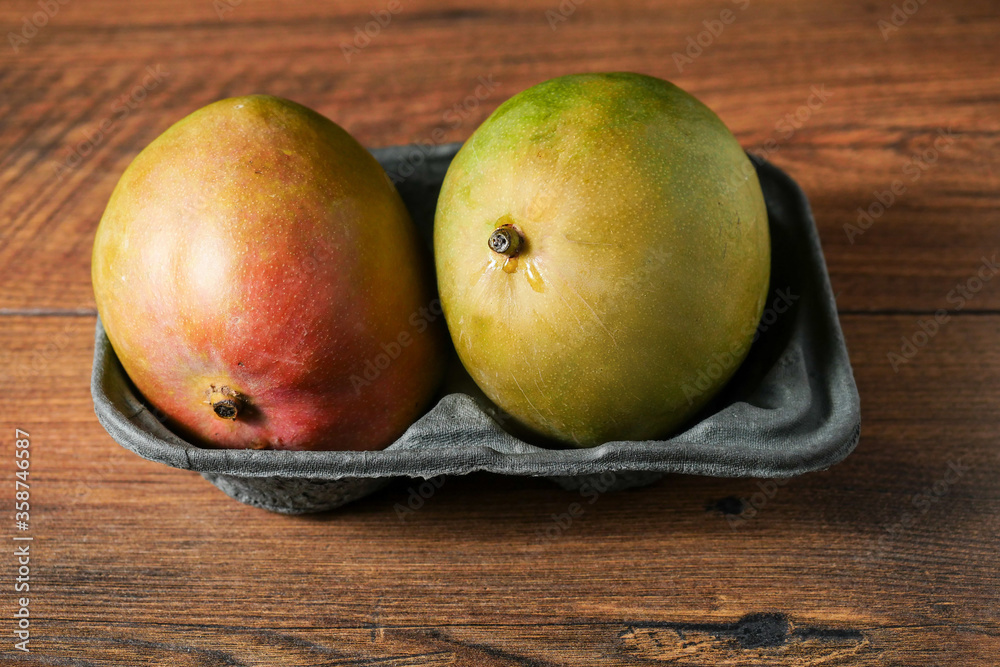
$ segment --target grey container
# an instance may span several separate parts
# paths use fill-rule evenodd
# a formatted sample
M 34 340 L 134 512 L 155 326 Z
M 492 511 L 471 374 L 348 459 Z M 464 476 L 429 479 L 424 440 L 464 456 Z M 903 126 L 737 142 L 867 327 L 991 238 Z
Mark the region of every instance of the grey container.
M 590 483 L 602 488 L 621 489 L 650 483 L 669 473 L 758 478 L 788 477 L 829 467 L 845 458 L 855 447 L 860 434 L 860 404 L 821 249 L 807 199 L 794 181 L 774 166 L 753 157 L 766 200 L 772 240 L 771 295 L 750 354 L 725 389 L 680 432 L 665 440 L 612 442 L 590 449 L 558 449 L 535 446 L 504 430 L 513 424 L 477 390 L 453 354 L 447 383 L 437 403 L 389 447 L 381 451 L 322 451 L 310 452 L 207 449 L 191 445 L 173 433 L 140 399 L 124 372 L 98 320 L 91 390 L 99 422 L 119 444 L 147 459 L 178 468 L 197 471 L 231 497 L 257 507 L 288 514 L 326 511 L 374 492 L 396 478 L 427 478 L 484 471 L 500 474 L 546 477 L 571 490 Z M 414 220 L 430 243 L 436 200 L 444 174 L 459 144 L 432 147 L 400 146 L 372 151 L 394 181 Z

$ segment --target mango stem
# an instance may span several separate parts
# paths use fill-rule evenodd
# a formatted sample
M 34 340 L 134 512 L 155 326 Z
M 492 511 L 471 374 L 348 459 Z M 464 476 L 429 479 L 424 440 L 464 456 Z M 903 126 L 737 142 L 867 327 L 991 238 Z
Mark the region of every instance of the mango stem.
M 488 245 L 493 251 L 508 257 L 516 257 L 522 248 L 524 243 L 524 238 L 516 228 L 510 224 L 505 224 L 493 231 L 488 240 Z
M 236 419 L 243 404 L 239 394 L 228 386 L 224 386 L 217 388 L 212 384 L 209 394 L 209 398 L 208 402 L 211 406 L 216 416 L 222 419 L 233 421 Z

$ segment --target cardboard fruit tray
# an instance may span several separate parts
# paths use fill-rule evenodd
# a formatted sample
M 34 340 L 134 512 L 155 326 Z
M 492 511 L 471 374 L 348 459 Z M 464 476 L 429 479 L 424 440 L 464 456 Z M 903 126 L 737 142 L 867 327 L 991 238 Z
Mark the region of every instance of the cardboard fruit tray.
M 771 292 L 751 352 L 725 389 L 682 430 L 666 440 L 610 442 L 592 449 L 553 449 L 532 445 L 504 430 L 505 417 L 478 392 L 453 354 L 449 379 L 435 405 L 386 450 L 309 452 L 206 449 L 189 444 L 169 430 L 142 401 L 125 374 L 98 320 L 91 390 L 99 422 L 118 443 L 144 458 L 177 468 L 197 471 L 227 494 L 244 503 L 285 514 L 326 511 L 374 492 L 397 477 L 425 478 L 485 471 L 498 474 L 547 477 L 571 490 L 589 483 L 619 489 L 650 483 L 669 473 L 762 478 L 787 477 L 826 468 L 844 459 L 855 447 L 860 434 L 860 403 L 816 229 L 806 197 L 794 181 L 776 167 L 752 157 L 766 198 L 772 242 Z M 433 147 L 401 146 L 372 150 L 392 179 L 429 245 L 436 201 L 444 173 L 459 147 L 458 143 Z M 705 374 L 719 373 L 718 360 L 707 360 Z

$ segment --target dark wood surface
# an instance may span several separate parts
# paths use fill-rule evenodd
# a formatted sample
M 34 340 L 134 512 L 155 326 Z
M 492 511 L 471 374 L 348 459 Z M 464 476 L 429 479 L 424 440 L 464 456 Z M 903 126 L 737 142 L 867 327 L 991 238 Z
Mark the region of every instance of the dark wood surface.
M 989 281 L 958 310 L 948 295 L 1000 249 L 1000 12 L 994 2 L 897 2 L 916 12 L 884 38 L 878 21 L 891 20 L 892 2 L 585 2 L 550 28 L 558 4 L 400 1 L 401 11 L 348 63 L 340 46 L 386 2 L 127 2 L 51 0 L 59 11 L 14 53 L 8 34 L 0 46 L 0 421 L 10 547 L 0 555 L 4 594 L 0 664 L 77 665 L 894 665 L 995 665 L 1000 659 L 1000 281 Z M 116 179 L 139 150 L 173 122 L 216 98 L 253 92 L 287 96 L 330 116 L 368 146 L 465 138 L 504 98 L 551 76 L 585 70 L 637 70 L 673 80 L 714 107 L 743 143 L 788 171 L 810 194 L 863 402 L 863 436 L 856 452 L 839 466 L 776 486 L 750 481 L 673 476 L 651 488 L 601 496 L 592 504 L 543 480 L 478 475 L 447 479 L 421 509 L 401 521 L 393 507 L 407 500 L 409 483 L 401 483 L 334 514 L 295 518 L 271 514 L 233 502 L 197 475 L 141 460 L 115 444 L 96 422 L 88 389 L 95 313 L 88 272 L 93 232 Z M 31 433 L 31 653 L 15 651 L 14 428 Z M 931 313 L 944 307 L 952 317 L 909 361 L 894 369 L 889 358 Z M 726 8 L 736 18 L 679 72 L 673 57 Z M 906 188 L 861 236 L 844 231 L 897 178 Z M 10 0 L 0 5 L 1 31 L 18 33 L 40 4 Z M 479 77 L 492 77 L 497 87 L 461 120 L 445 113 L 475 92 Z M 59 169 L 106 118 L 114 123 L 75 168 Z M 125 114 L 120 105 L 149 69 L 163 79 Z M 785 117 L 809 102 L 815 86 L 825 97 L 791 135 Z M 556 516 L 581 499 L 584 513 L 550 540 Z M 951 142 L 918 166 L 912 156 L 933 148 L 939 130 L 951 133 Z

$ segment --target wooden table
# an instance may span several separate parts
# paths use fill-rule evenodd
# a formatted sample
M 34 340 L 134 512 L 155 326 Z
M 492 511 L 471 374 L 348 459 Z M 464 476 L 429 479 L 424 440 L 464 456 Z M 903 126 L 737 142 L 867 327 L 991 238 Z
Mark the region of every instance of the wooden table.
M 477 3 L 365 0 L 346 2 L 16 0 L 0 6 L 0 141 L 0 425 L 7 547 L 0 556 L 4 595 L 0 658 L 3 665 L 682 665 L 996 665 L 1000 659 L 1000 435 L 1000 280 L 976 281 L 1000 252 L 1000 10 L 989 0 L 870 2 L 649 1 L 571 0 L 535 5 L 519 0 Z M 368 146 L 462 140 L 505 98 L 548 77 L 585 70 L 637 70 L 673 80 L 716 110 L 744 144 L 788 171 L 810 194 L 863 402 L 863 436 L 855 453 L 839 466 L 773 486 L 751 480 L 672 477 L 651 488 L 601 496 L 554 541 L 539 537 L 579 497 L 543 480 L 475 476 L 448 479 L 421 510 L 401 521 L 393 507 L 408 498 L 408 482 L 332 514 L 292 519 L 231 501 L 199 476 L 148 462 L 120 448 L 96 422 L 88 389 L 96 311 L 88 273 L 93 232 L 117 178 L 138 151 L 177 119 L 220 97 L 263 91 L 295 99 L 334 119 Z M 14 528 L 15 427 L 30 433 L 30 530 Z M 30 594 L 15 593 L 17 537 L 30 535 Z M 15 649 L 16 601 L 29 596 L 30 654 Z M 919 333 L 941 308 L 949 318 L 931 336 Z M 388 22 L 369 41 L 354 36 L 379 17 Z M 496 84 L 483 101 L 471 98 L 482 77 Z

